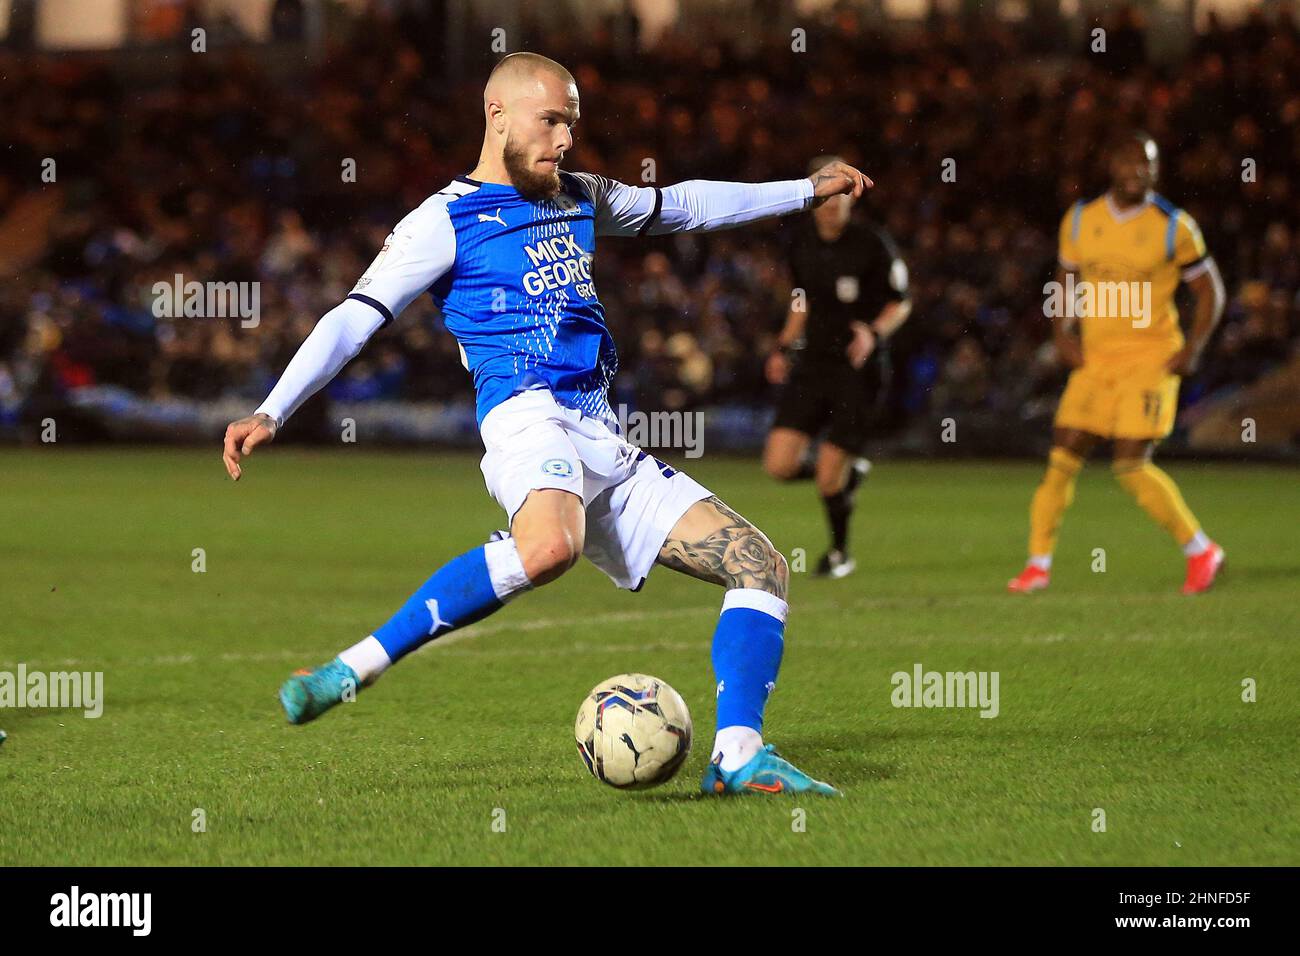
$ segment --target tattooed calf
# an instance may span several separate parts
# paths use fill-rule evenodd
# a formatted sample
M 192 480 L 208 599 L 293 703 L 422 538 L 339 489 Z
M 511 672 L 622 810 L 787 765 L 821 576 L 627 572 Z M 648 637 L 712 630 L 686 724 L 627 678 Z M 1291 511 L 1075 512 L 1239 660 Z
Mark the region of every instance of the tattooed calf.
M 723 525 L 698 539 L 689 541 L 670 537 L 660 551 L 657 563 L 726 588 L 753 588 L 766 591 L 785 600 L 787 590 L 788 570 L 786 561 L 761 531 L 714 496 L 701 502 L 714 510 Z

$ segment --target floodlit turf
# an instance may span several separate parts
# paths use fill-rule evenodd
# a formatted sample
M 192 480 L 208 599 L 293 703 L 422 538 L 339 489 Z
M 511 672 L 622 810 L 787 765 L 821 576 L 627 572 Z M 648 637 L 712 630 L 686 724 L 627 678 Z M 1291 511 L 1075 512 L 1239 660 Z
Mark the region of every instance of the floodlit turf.
M 0 452 L 0 669 L 103 670 L 106 703 L 100 720 L 64 710 L 0 710 L 0 864 L 1294 864 L 1300 861 L 1297 589 L 1300 506 L 1294 469 L 1170 464 L 1191 505 L 1230 553 L 1227 575 L 1209 596 L 1181 598 L 1182 558 L 1095 463 L 1085 473 L 1065 527 L 1052 591 L 1026 600 L 1001 593 L 1021 563 L 1028 500 L 1041 470 L 1037 464 L 876 463 L 854 525 L 858 574 L 826 583 L 795 573 L 784 669 L 768 709 L 768 737 L 799 765 L 845 789 L 846 799 L 706 799 L 696 792 L 714 728 L 709 642 L 721 592 L 660 569 L 639 595 L 618 591 L 589 564 L 471 629 L 406 660 L 358 699 L 304 728 L 285 723 L 274 692 L 293 667 L 318 664 L 381 623 L 439 563 L 485 539 L 502 521 L 471 455 L 272 449 L 251 459 L 239 486 L 225 479 L 217 449 L 90 451 L 56 447 Z M 659 790 L 627 795 L 599 785 L 583 768 L 570 734 L 580 699 L 600 680 L 625 670 L 653 673 L 675 685 L 693 710 L 697 742 L 683 773 Z M 705 458 L 690 470 L 810 568 L 824 546 L 821 516 L 812 487 L 767 482 L 754 462 Z M 1000 713 L 892 707 L 891 675 L 919 663 L 928 671 L 998 671 Z M 1258 702 L 1242 702 L 1245 678 L 1257 682 Z M 1105 549 L 1105 573 L 1091 570 L 1096 548 Z M 207 571 L 191 570 L 201 547 Z

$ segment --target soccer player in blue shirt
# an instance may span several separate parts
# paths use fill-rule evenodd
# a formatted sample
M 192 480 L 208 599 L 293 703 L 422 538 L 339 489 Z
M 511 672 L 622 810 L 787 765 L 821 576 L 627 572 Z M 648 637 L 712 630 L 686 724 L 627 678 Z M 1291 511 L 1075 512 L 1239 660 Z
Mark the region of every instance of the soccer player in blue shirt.
M 575 80 L 563 66 L 537 54 L 517 53 L 500 61 L 484 89 L 485 133 L 479 162 L 400 221 L 350 296 L 321 318 L 255 414 L 227 426 L 224 465 L 237 482 L 243 458 L 268 441 L 299 406 L 338 373 L 374 333 L 426 290 L 433 296 L 474 380 L 486 487 L 509 517 L 509 531 L 443 565 L 383 626 L 318 669 L 293 675 L 279 694 L 290 722 L 305 723 L 377 679 L 393 662 L 433 639 L 482 619 L 525 591 L 555 581 L 584 554 L 620 587 L 637 590 L 657 563 L 726 588 L 711 650 L 717 685 L 717 735 L 701 788 L 708 793 L 839 792 L 801 772 L 762 741 L 762 716 L 782 659 L 788 575 L 787 563 L 763 533 L 698 483 L 623 440 L 607 397 L 618 357 L 593 285 L 591 266 L 597 235 L 626 236 L 717 229 L 804 210 L 842 193 L 858 196 L 873 183 L 858 170 L 836 161 L 806 179 L 757 184 L 692 181 L 665 188 L 631 187 L 597 175 L 559 171 L 580 114 Z

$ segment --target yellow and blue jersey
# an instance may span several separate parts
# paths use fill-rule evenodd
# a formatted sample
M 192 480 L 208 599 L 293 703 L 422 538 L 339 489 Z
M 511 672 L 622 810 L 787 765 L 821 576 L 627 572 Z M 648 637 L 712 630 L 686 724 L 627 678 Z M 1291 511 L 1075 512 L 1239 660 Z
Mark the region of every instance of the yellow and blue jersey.
M 1079 201 L 1064 216 L 1060 226 L 1058 259 L 1063 269 L 1076 273 L 1078 282 L 1090 287 L 1091 307 L 1081 310 L 1080 322 L 1085 364 L 1142 363 L 1161 364 L 1180 349 L 1184 342 L 1173 297 L 1180 282 L 1194 278 L 1208 268 L 1206 246 L 1193 217 L 1153 192 L 1143 205 L 1120 211 L 1106 194 L 1091 201 Z

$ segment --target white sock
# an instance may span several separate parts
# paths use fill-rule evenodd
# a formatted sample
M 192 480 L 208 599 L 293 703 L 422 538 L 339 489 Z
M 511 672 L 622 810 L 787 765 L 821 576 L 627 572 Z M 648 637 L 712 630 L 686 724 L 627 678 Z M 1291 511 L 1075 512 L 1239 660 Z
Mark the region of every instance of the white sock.
M 715 737 L 711 759 L 716 759 L 718 753 L 723 754 L 720 766 L 723 771 L 732 772 L 741 768 L 753 758 L 763 747 L 763 742 L 759 732 L 749 727 L 737 725 L 719 729 Z
M 1198 556 L 1208 550 L 1211 543 L 1209 539 L 1202 530 L 1198 529 L 1192 539 L 1182 546 L 1182 550 L 1184 555 L 1189 558 Z
M 533 587 L 526 574 L 514 540 L 506 533 L 498 531 L 484 547 L 484 555 L 491 582 L 497 598 L 504 603 L 523 591 Z
M 372 683 L 392 662 L 384 648 L 377 638 L 371 635 L 337 655 L 340 660 L 355 671 L 363 686 Z
M 1045 572 L 1050 572 L 1052 561 L 1052 555 L 1048 554 L 1046 555 L 1034 555 L 1029 558 L 1028 564 Z

